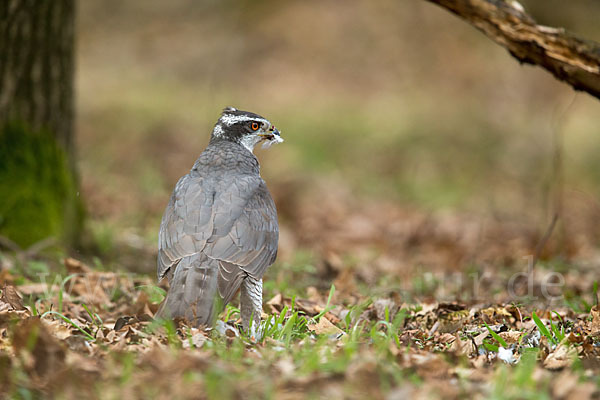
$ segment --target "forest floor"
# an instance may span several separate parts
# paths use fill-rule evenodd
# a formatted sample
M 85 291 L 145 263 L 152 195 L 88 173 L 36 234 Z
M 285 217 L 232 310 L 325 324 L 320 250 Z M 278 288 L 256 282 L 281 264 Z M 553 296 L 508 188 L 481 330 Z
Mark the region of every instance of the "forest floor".
M 353 204 L 340 194 L 298 204 L 294 216 L 282 225 L 280 258 L 266 275 L 263 322 L 258 333 L 251 335 L 240 331 L 237 301 L 227 307 L 214 328 L 199 329 L 188 326 L 185 321 L 161 322 L 152 318 L 165 292 L 148 274 L 127 273 L 118 256 L 111 268 L 96 260 L 94 267 L 72 258 L 61 259 L 24 253 L 2 253 L 0 316 L 0 392 L 7 398 L 306 398 L 528 398 L 586 399 L 600 396 L 600 313 L 597 296 L 597 250 L 583 239 L 566 241 L 559 224 L 548 240 L 525 224 L 489 222 L 458 214 L 426 214 L 385 203 Z
M 150 2 L 141 7 L 135 2 L 81 2 L 77 54 L 77 139 L 82 194 L 89 216 L 85 252 L 0 249 L 0 398 L 196 399 L 257 398 L 360 398 L 393 399 L 417 398 L 576 399 L 600 398 L 600 313 L 598 302 L 600 251 L 600 188 L 596 100 L 579 94 L 574 102 L 572 90 L 537 69 L 522 67 L 481 34 L 444 11 L 423 2 L 320 2 L 263 3 L 253 18 L 224 2 Z M 245 107 L 264 114 L 282 130 L 286 143 L 259 154 L 263 174 L 277 204 L 281 230 L 278 259 L 265 275 L 262 326 L 254 337 L 240 331 L 236 299 L 221 315 L 214 329 L 196 329 L 181 321 L 173 323 L 152 320 L 166 288 L 155 281 L 156 239 L 160 217 L 176 180 L 187 171 L 207 141 L 219 110 L 227 105 Z M 548 25 L 566 26 L 585 37 L 594 37 L 599 26 L 589 4 L 549 7 L 546 1 L 528 1 L 547 16 Z M 553 194 L 560 191 L 560 218 L 551 230 Z M 351 39 L 356 52 L 340 45 Z M 557 146 L 564 141 L 564 156 L 558 157 Z

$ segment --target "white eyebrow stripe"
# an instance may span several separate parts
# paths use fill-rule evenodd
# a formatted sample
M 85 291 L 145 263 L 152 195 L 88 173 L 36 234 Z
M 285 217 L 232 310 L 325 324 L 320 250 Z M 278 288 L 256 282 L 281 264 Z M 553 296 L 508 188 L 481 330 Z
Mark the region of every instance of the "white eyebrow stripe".
M 214 127 L 213 134 L 216 137 L 220 137 L 222 136 L 224 132 L 222 127 L 220 127 L 222 126 L 218 124 Z
M 248 115 L 235 115 L 223 114 L 220 119 L 222 123 L 228 126 L 230 126 L 240 122 L 249 121 L 260 121 L 264 123 L 269 124 L 270 123 L 266 120 L 261 118 L 246 116 Z

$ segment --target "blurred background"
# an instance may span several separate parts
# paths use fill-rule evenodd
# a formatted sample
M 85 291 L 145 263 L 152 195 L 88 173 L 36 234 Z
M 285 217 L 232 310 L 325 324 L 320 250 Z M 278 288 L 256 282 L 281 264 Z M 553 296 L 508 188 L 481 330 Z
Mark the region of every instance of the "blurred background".
M 600 274 L 600 101 L 576 91 L 538 67 L 519 64 L 509 53 L 460 18 L 424 0 L 333 1 L 215 0 L 0 0 L 0 392 L 9 398 L 155 398 L 166 392 L 173 398 L 399 398 L 591 398 L 600 388 L 598 283 Z M 237 300 L 232 302 L 211 331 L 152 320 L 167 287 L 156 283 L 157 238 L 161 217 L 178 178 L 187 173 L 207 144 L 214 125 L 226 105 L 261 114 L 277 126 L 286 142 L 256 151 L 262 174 L 277 204 L 280 226 L 279 254 L 264 277 L 264 329 L 238 334 L 235 325 Z M 520 0 L 527 12 L 541 24 L 561 28 L 600 44 L 600 0 Z
M 577 93 L 541 69 L 519 64 L 502 48 L 453 15 L 425 1 L 192 1 L 188 0 L 129 2 L 110 0 L 77 2 L 76 49 L 76 142 L 79 171 L 95 255 L 109 266 L 154 274 L 159 221 L 177 179 L 188 171 L 205 146 L 222 108 L 232 106 L 264 115 L 281 130 L 286 143 L 256 152 L 279 211 L 281 227 L 280 257 L 266 277 L 284 289 L 297 276 L 318 287 L 347 282 L 350 271 L 358 286 L 395 281 L 423 289 L 423 272 L 439 271 L 442 276 L 458 271 L 524 267 L 523 257 L 533 253 L 556 211 L 561 217 L 541 257 L 555 267 L 573 262 L 597 272 L 596 250 L 600 233 L 600 122 L 600 103 L 587 94 Z M 600 1 L 522 0 L 523 7 L 542 25 L 563 27 L 587 39 L 600 41 Z

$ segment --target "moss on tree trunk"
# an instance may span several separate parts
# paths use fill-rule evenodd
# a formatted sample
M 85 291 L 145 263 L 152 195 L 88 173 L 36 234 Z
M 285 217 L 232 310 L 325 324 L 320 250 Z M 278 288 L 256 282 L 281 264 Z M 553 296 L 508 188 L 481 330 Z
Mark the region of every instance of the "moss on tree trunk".
M 70 168 L 67 155 L 50 132 L 36 132 L 21 125 L 13 124 L 4 127 L 0 133 L 0 208 L 0 233 L 23 247 L 27 247 L 48 237 L 54 237 L 66 243 L 74 243 L 81 228 L 82 214 L 82 207 L 78 196 L 76 180 Z
M 78 236 L 83 213 L 78 197 L 73 135 L 74 25 L 74 0 L 5 0 L 0 3 L 0 233 L 22 246 L 27 246 L 51 236 L 71 245 Z

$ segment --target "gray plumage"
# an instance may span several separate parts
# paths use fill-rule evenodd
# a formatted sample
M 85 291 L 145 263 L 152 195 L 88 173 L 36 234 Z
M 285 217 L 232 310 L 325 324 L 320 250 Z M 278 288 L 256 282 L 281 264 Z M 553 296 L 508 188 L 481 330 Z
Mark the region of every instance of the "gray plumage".
M 158 267 L 157 272 L 159 281 L 166 276 L 170 283 L 169 291 L 156 316 L 160 318 L 183 317 L 194 325 L 212 324 L 217 315 L 242 287 L 241 303 L 243 326 L 247 330 L 251 317 L 255 323 L 259 322 L 262 309 L 262 278 L 267 268 L 276 260 L 278 241 L 278 223 L 275 205 L 265 184 L 259 173 L 259 163 L 251 150 L 260 141 L 281 142 L 279 132 L 265 119 L 252 113 L 226 108 L 215 126 L 209 145 L 199 157 L 190 172 L 179 180 L 163 215 L 159 235 Z M 260 129 L 256 129 L 256 124 L 260 124 Z

